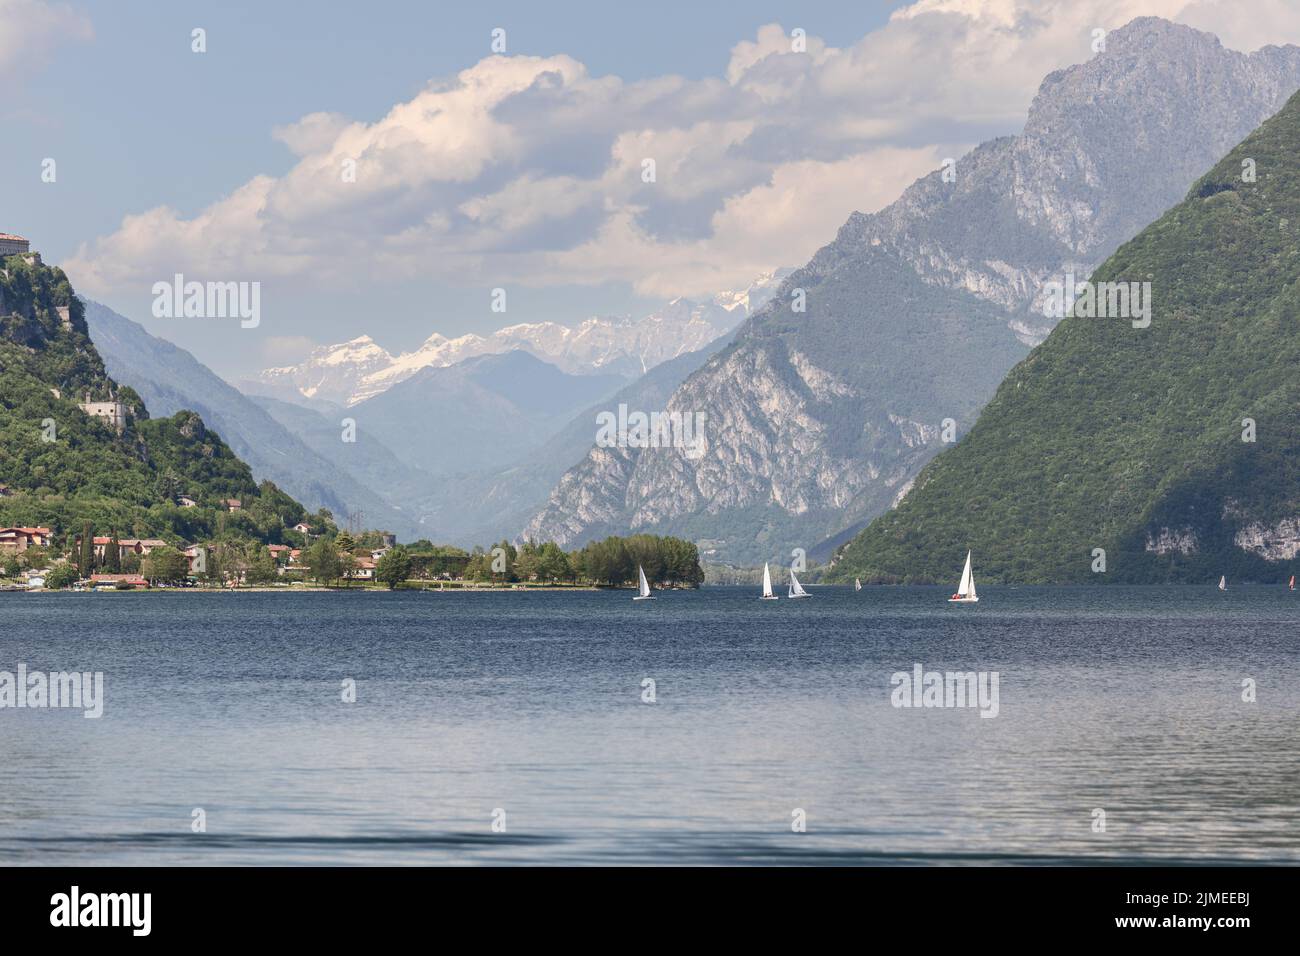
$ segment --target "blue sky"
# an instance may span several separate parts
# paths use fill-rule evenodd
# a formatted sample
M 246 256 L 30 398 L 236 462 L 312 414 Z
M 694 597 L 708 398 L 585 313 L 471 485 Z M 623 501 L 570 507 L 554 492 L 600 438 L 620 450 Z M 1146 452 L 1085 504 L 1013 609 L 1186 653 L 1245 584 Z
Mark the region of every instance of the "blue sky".
M 1037 83 L 1050 69 L 1087 59 L 1091 26 L 1114 28 L 1143 11 L 1183 18 L 1247 49 L 1273 37 L 1250 32 L 1257 18 L 1209 0 L 922 0 L 890 22 L 901 3 L 845 2 L 455 4 L 422 2 L 314 3 L 0 0 L 0 70 L 8 79 L 2 115 L 0 230 L 26 234 L 51 262 L 66 264 L 77 287 L 176 342 L 228 377 L 299 359 L 309 346 L 370 334 L 391 350 L 410 349 L 432 333 L 484 332 L 515 321 L 577 321 L 593 313 L 643 311 L 676 294 L 699 296 L 743 284 L 763 269 L 801 264 L 854 209 L 879 209 L 913 179 L 989 135 L 1017 131 Z M 264 323 L 254 331 L 207 320 L 153 319 L 151 285 L 178 270 L 196 279 L 261 281 Z M 363 158 L 361 188 L 336 192 L 331 171 L 352 143 Z M 487 297 L 497 284 L 511 290 L 509 315 L 491 314 Z M 637 178 L 644 156 L 655 156 L 661 175 L 649 188 Z M 490 33 L 505 28 L 507 56 L 492 57 Z M 191 52 L 192 28 L 207 30 L 207 53 Z M 40 182 L 41 161 L 57 161 L 57 183 Z M 1294 12 L 1271 28 L 1285 41 L 1296 25 Z M 808 47 L 794 56 L 789 33 L 805 29 Z

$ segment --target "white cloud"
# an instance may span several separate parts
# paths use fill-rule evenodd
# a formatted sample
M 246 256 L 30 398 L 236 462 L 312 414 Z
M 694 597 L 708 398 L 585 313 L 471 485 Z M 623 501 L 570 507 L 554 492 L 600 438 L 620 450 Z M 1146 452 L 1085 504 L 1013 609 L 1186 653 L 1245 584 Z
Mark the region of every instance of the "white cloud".
M 317 112 L 272 132 L 297 157 L 292 169 L 280 177 L 258 177 L 190 218 L 166 206 L 126 216 L 117 232 L 83 246 L 68 267 L 79 286 L 98 296 L 127 292 L 177 272 L 317 283 L 362 267 L 377 277 L 431 277 L 454 283 L 549 285 L 623 280 L 647 295 L 702 294 L 744 283 L 762 269 L 802 263 L 854 210 L 874 210 L 894 199 L 905 185 L 985 134 L 1018 130 L 1039 83 L 1048 72 L 1090 58 L 1093 29 L 1116 29 L 1138 15 L 1161 15 L 1225 34 L 1226 43 L 1243 48 L 1300 39 L 1300 8 L 1280 0 L 919 0 L 849 47 L 835 48 L 809 35 L 805 52 L 793 52 L 788 25 L 770 24 L 734 46 L 724 76 L 695 80 L 666 75 L 628 83 L 615 76 L 594 77 L 573 57 L 491 56 L 429 87 L 372 123 Z M 643 181 L 643 160 L 655 159 L 656 182 Z M 342 173 L 355 163 L 355 183 Z
M 44 0 L 0 0 L 0 69 L 9 81 L 21 76 L 21 70 L 29 66 L 40 67 L 45 61 L 45 55 L 54 47 L 70 41 L 86 41 L 92 38 L 93 32 L 89 19 L 65 4 L 44 2 Z

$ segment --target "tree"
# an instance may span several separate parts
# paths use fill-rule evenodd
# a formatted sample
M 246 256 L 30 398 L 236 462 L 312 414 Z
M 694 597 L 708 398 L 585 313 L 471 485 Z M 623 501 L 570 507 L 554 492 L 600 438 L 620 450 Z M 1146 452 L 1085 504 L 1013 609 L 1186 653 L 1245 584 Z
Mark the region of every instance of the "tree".
M 186 555 L 174 548 L 163 546 L 154 549 L 142 559 L 142 575 L 152 582 L 176 583 L 185 580 L 189 571 L 189 562 Z
M 86 523 L 83 527 L 78 565 L 81 577 L 88 578 L 94 573 L 94 552 L 93 531 L 91 523 Z
M 247 583 L 252 584 L 266 584 L 274 582 L 278 576 L 276 564 L 269 551 L 261 547 L 250 562 L 244 576 Z
M 320 539 L 307 550 L 303 555 L 306 565 L 310 569 L 311 575 L 318 583 L 327 583 L 337 579 L 341 572 L 339 557 L 332 542 Z
M 117 533 L 114 531 L 111 536 L 105 551 L 104 568 L 106 573 L 116 574 L 121 573 L 121 548 Z
M 76 567 L 67 562 L 60 562 L 55 565 L 45 577 L 45 587 L 49 589 L 63 589 L 69 587 L 80 579 Z
M 376 579 L 391 589 L 395 588 L 409 577 L 411 569 L 411 559 L 406 549 L 401 546 L 397 546 L 381 557 L 377 564 L 375 575 Z
M 34 546 L 28 548 L 21 556 L 21 564 L 28 570 L 37 570 L 42 569 L 48 566 L 50 562 L 50 557 L 48 551 L 43 548 Z

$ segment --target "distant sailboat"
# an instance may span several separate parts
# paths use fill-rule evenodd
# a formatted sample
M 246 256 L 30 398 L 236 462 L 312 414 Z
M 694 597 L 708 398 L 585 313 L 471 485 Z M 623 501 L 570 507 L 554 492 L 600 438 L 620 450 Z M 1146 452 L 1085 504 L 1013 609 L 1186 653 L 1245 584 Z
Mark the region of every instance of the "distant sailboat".
M 1218 589 L 1222 591 L 1227 591 L 1226 576 L 1222 576 L 1218 585 Z
M 967 557 L 958 590 L 949 600 L 950 603 L 975 603 L 979 601 L 973 579 L 971 553 L 969 550 Z
M 639 564 L 638 568 L 639 578 L 639 595 L 633 599 L 634 601 L 655 599 L 652 593 L 643 569 Z
M 861 579 L 855 578 L 855 591 L 861 591 L 862 587 L 860 580 Z
M 806 598 L 810 596 L 803 588 L 797 579 L 792 568 L 790 574 L 790 581 L 788 597 L 791 599 L 800 598 Z
M 761 598 L 763 600 L 777 600 L 779 599 L 773 592 L 769 566 L 767 562 L 765 562 L 763 582 L 763 592 Z
M 1290 577 L 1289 586 L 1289 591 L 1295 591 L 1295 577 L 1294 575 Z

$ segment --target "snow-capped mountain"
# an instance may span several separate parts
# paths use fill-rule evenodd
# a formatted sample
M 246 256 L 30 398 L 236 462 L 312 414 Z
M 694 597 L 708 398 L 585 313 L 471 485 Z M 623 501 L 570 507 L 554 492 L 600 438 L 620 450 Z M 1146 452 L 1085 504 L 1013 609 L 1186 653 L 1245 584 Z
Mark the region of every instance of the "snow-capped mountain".
M 351 406 L 382 393 L 425 368 L 449 367 L 476 356 L 522 350 L 571 374 L 612 373 L 631 379 L 670 359 L 698 350 L 730 331 L 769 300 L 791 269 L 763 273 L 746 289 L 721 292 L 703 303 L 680 297 L 643 318 L 592 317 L 573 327 L 550 321 L 509 325 L 487 336 L 469 334 L 453 338 L 435 332 L 415 350 L 393 356 L 366 334 L 345 343 L 318 347 L 299 365 L 265 369 L 253 380 L 243 383 L 245 391 L 298 402 L 305 400 Z

